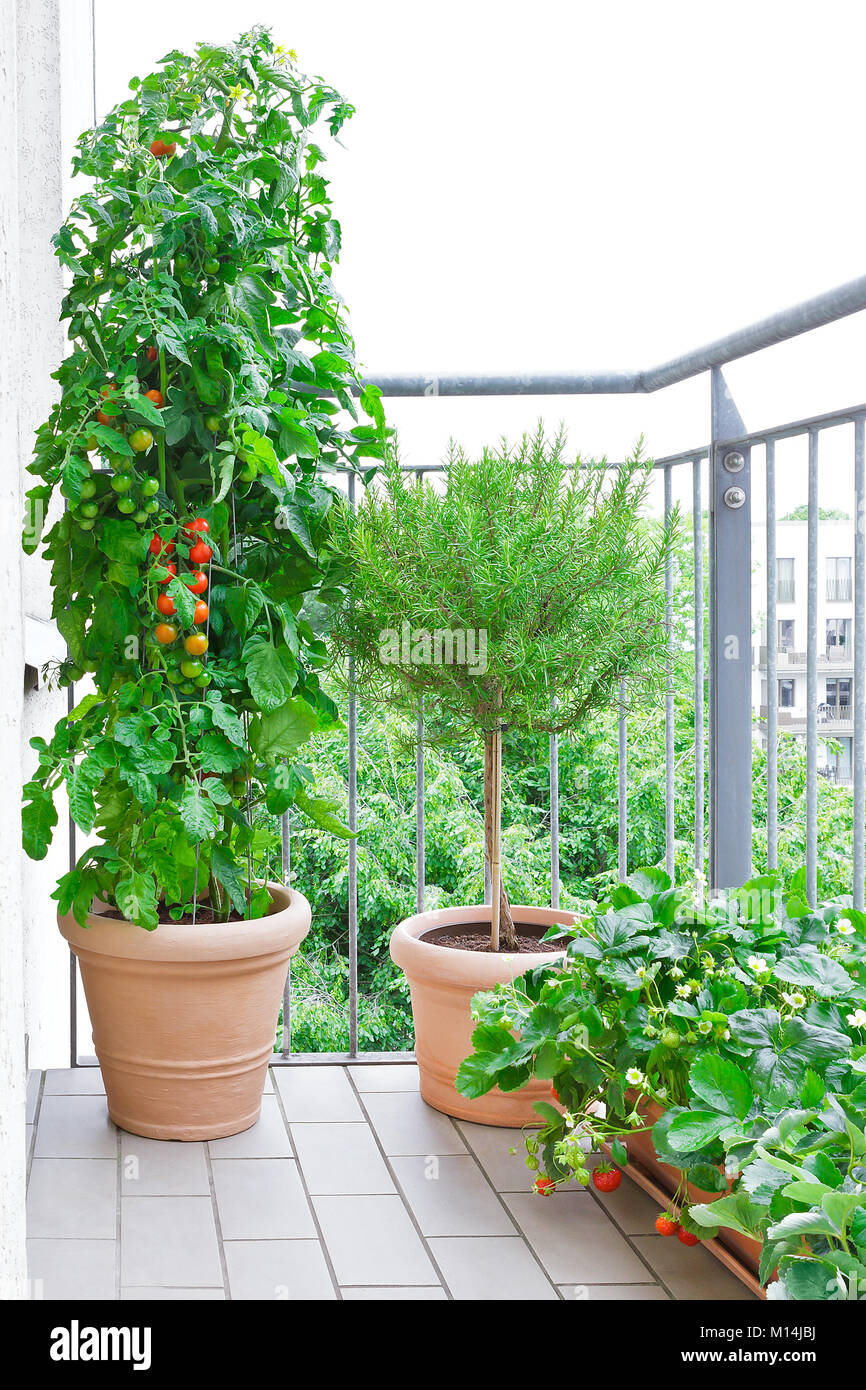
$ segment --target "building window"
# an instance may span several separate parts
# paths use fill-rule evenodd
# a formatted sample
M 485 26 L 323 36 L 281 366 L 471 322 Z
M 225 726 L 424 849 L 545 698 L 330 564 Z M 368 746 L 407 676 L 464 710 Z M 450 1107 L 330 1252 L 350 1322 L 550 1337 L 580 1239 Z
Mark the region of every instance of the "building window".
M 795 595 L 794 566 L 794 557 L 789 558 L 777 558 L 777 602 L 793 602 Z
M 851 687 L 852 683 L 850 678 L 828 679 L 826 683 L 826 703 L 833 710 L 847 709 L 851 704 Z
M 852 601 L 852 562 L 851 557 L 827 557 L 827 591 L 826 596 L 828 601 Z
M 848 618 L 832 618 L 826 620 L 826 651 L 829 659 L 840 659 L 850 656 L 852 649 L 852 620 Z
M 779 707 L 789 709 L 794 707 L 795 682 L 792 678 L 779 679 Z
M 788 618 L 778 619 L 778 651 L 786 653 L 794 650 L 794 619 Z

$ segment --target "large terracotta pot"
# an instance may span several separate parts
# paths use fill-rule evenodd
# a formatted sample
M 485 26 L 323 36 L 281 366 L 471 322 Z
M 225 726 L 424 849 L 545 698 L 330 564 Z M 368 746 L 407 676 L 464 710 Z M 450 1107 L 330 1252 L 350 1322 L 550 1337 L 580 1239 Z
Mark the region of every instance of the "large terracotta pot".
M 59 917 L 59 928 L 78 958 L 111 1118 L 121 1129 L 150 1138 L 184 1140 L 214 1139 L 246 1130 L 258 1120 L 288 962 L 310 928 L 310 906 L 301 894 L 270 883 L 274 909 L 268 916 L 247 922 L 186 925 L 165 924 L 150 932 L 127 922 L 105 917 L 95 905 L 85 930 L 71 916 Z
M 509 981 L 535 967 L 555 961 L 563 953 L 514 954 L 467 951 L 430 944 L 422 938 L 438 928 L 484 923 L 489 927 L 491 916 L 490 905 L 427 911 L 400 922 L 390 938 L 391 959 L 404 971 L 410 986 L 421 1094 L 429 1105 L 454 1117 L 489 1125 L 512 1127 L 542 1123 L 533 1108 L 535 1100 L 550 1100 L 550 1082 L 533 1079 L 517 1092 L 503 1092 L 496 1088 L 477 1100 L 464 1097 L 455 1089 L 455 1075 L 462 1060 L 470 1054 L 473 1023 L 469 1006 L 475 993 Z M 513 907 L 515 923 L 544 932 L 555 923 L 572 923 L 575 915 L 547 908 Z

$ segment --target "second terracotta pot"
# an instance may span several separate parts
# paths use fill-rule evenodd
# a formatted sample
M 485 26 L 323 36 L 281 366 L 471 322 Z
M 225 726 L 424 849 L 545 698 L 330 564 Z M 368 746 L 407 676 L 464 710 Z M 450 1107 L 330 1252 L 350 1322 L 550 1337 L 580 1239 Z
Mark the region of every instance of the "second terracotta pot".
M 424 940 L 424 936 L 442 927 L 489 925 L 492 911 L 488 905 L 438 910 L 418 914 L 398 924 L 389 941 L 392 959 L 404 971 L 410 986 L 421 1094 L 425 1101 L 438 1110 L 461 1119 L 494 1126 L 511 1127 L 542 1123 L 533 1106 L 537 1100 L 550 1100 L 550 1082 L 533 1079 L 517 1092 L 502 1092 L 497 1088 L 475 1100 L 459 1094 L 454 1081 L 459 1064 L 472 1052 L 471 1035 L 475 1026 L 470 1009 L 473 994 L 507 982 L 537 966 L 550 963 L 563 953 L 512 954 L 469 951 L 435 945 Z M 543 934 L 552 924 L 574 922 L 574 914 L 537 907 L 512 907 L 515 923 Z
M 194 1141 L 223 1137 L 245 1130 L 258 1120 L 267 1069 L 273 1051 L 279 1007 L 289 959 L 310 929 L 310 906 L 302 895 L 271 882 L 272 912 L 267 916 L 246 922 L 161 925 L 151 932 L 93 910 L 84 929 L 70 915 L 59 919 L 60 929 L 78 959 L 111 1118 L 121 1129 L 150 1138 Z

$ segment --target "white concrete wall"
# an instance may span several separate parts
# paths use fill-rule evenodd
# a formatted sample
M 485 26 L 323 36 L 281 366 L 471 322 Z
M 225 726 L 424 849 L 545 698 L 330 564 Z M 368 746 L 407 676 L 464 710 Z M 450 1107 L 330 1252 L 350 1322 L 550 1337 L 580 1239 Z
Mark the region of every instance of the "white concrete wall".
M 34 765 L 28 740 L 36 731 L 47 735 L 66 707 L 66 693 L 24 688 L 24 613 L 47 618 L 51 599 L 46 568 L 38 558 L 24 559 L 20 547 L 23 494 L 29 482 L 24 470 L 36 426 L 48 413 L 57 388 L 51 377 L 64 352 L 64 337 L 57 320 L 63 280 L 49 240 L 62 219 L 69 188 L 64 176 L 74 136 L 92 121 L 92 7 L 89 0 L 5 0 L 0 9 L 0 98 L 5 136 L 0 154 L 0 319 L 3 335 L 0 369 L 0 559 L 4 602 L 0 610 L 0 727 L 4 775 L 0 790 L 0 902 L 4 908 L 0 935 L 0 1297 L 19 1297 L 24 1293 L 24 1095 L 26 1034 L 30 1066 L 64 1065 L 68 1060 L 68 953 L 57 932 L 50 893 L 68 861 L 65 809 L 59 805 L 60 825 L 47 860 L 32 865 L 21 852 L 20 785 Z

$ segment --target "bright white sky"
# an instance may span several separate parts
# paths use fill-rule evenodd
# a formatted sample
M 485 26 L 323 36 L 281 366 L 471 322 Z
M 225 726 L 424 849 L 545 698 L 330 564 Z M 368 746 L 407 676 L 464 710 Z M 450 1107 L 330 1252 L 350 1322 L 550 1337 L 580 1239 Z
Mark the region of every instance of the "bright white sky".
M 323 74 L 358 108 L 329 164 L 333 195 L 345 237 L 337 280 L 346 298 L 362 364 L 369 371 L 531 372 L 646 367 L 864 272 L 863 78 L 866 8 L 855 0 L 728 2 L 553 0 L 439 0 L 429 7 L 400 0 L 332 0 L 326 5 L 260 0 L 243 8 L 223 0 L 148 0 L 146 15 L 139 5 L 97 0 L 97 105 L 100 116 L 125 95 L 128 77 L 149 71 L 168 48 L 236 37 L 244 21 L 271 24 L 277 40 L 297 49 L 302 69 Z M 650 397 L 399 401 L 388 405 L 408 462 L 437 461 L 451 433 L 469 447 L 532 427 L 537 418 L 567 422 L 574 449 L 618 458 L 642 430 L 657 455 L 702 444 L 707 434 L 708 380 L 701 379 Z M 748 428 L 865 401 L 866 314 L 738 363 L 728 376 Z M 821 505 L 850 507 L 849 429 L 825 436 Z M 779 448 L 780 512 L 805 499 L 804 449 Z

